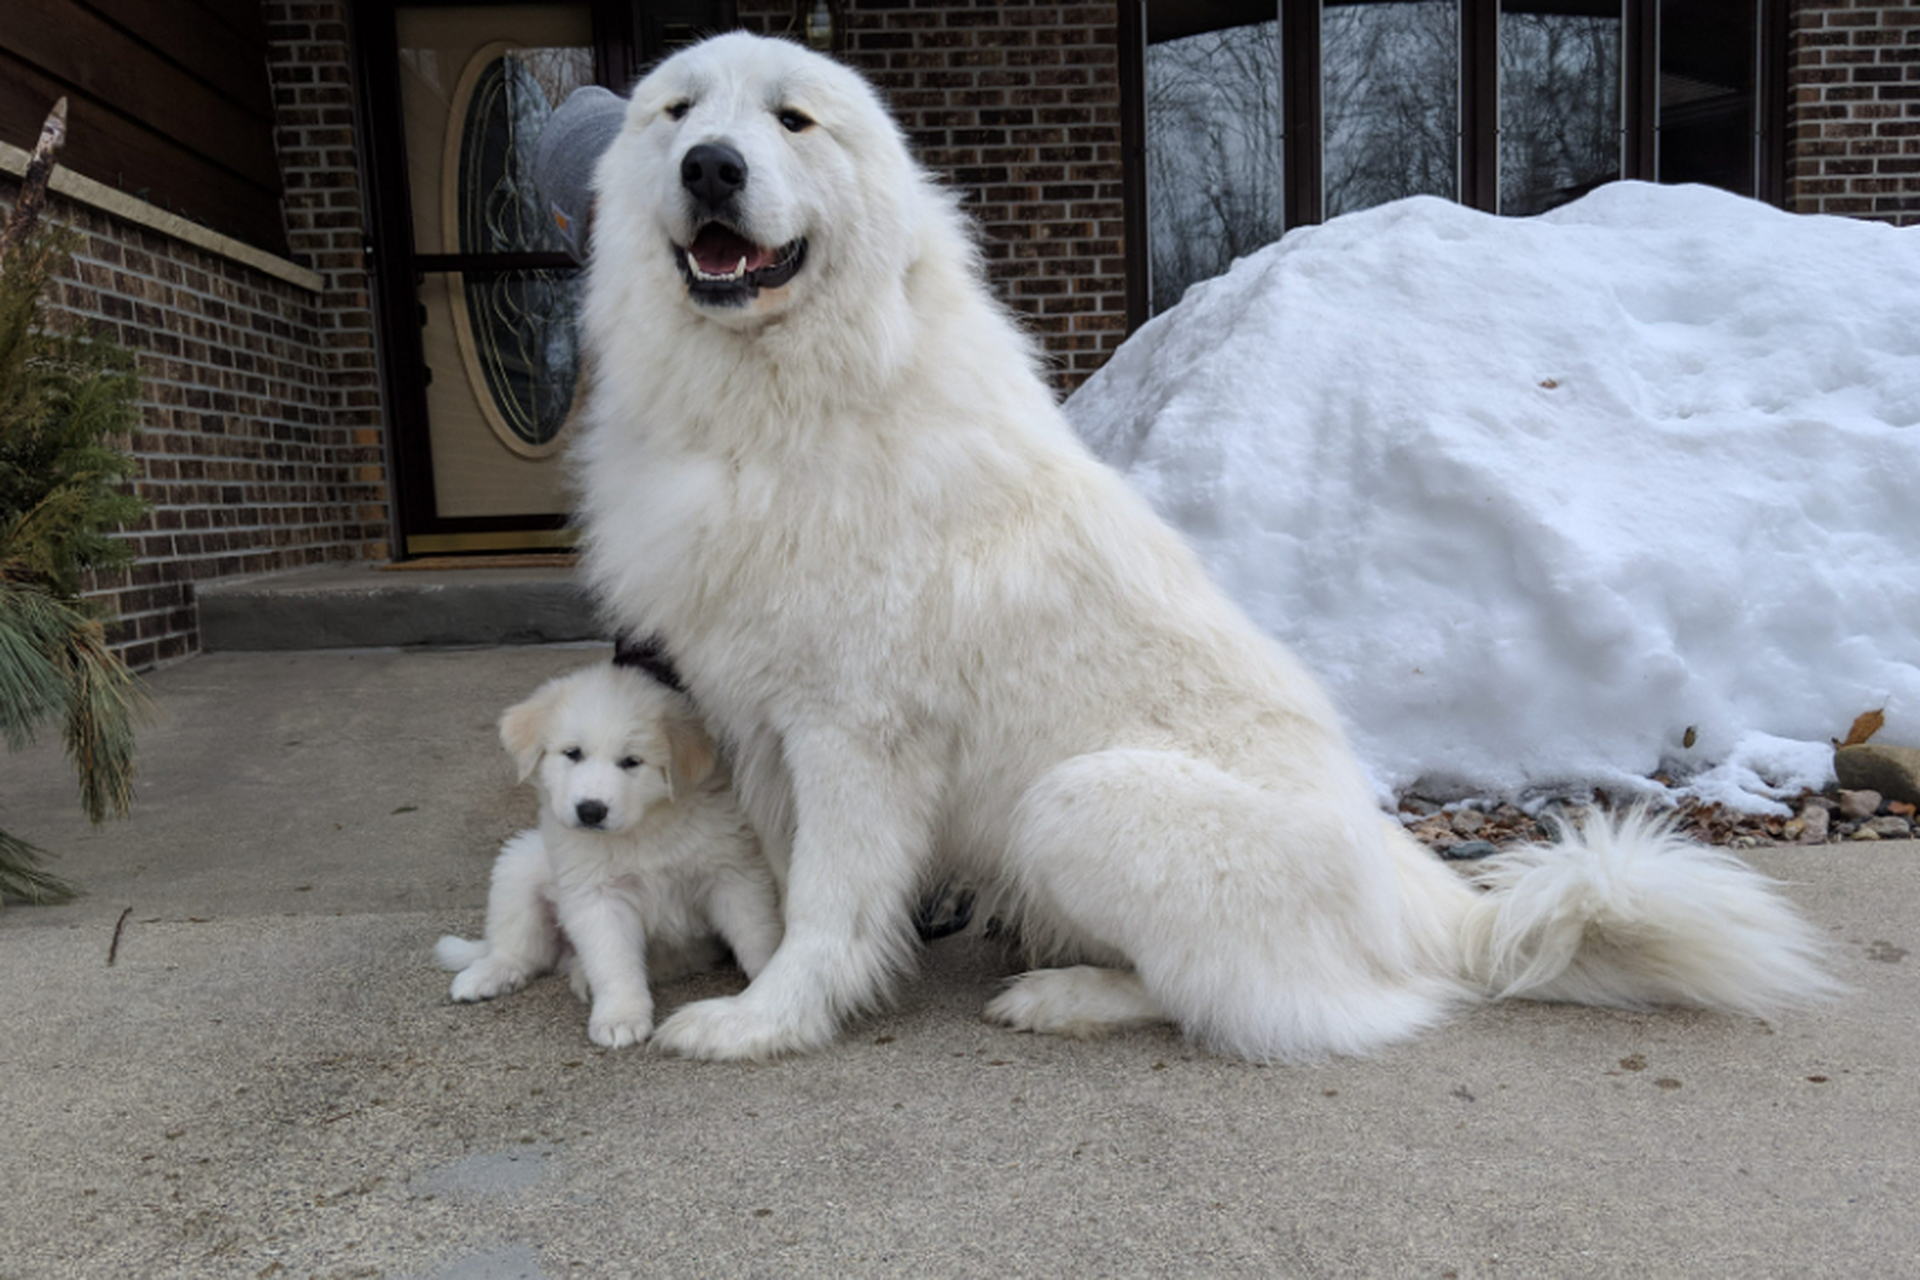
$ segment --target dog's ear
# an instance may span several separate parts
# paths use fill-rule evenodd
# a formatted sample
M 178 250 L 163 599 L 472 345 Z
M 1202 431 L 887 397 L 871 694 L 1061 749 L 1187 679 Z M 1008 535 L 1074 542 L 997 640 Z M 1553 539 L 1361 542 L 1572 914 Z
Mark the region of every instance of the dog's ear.
M 696 717 L 689 712 L 675 711 L 664 718 L 664 729 L 669 757 L 666 774 L 670 802 L 696 788 L 711 775 L 717 763 L 716 751 L 712 741 Z
M 519 781 L 524 782 L 536 767 L 542 754 L 546 725 L 557 691 L 549 685 L 538 690 L 529 698 L 504 712 L 499 722 L 499 731 L 502 744 L 515 762 Z

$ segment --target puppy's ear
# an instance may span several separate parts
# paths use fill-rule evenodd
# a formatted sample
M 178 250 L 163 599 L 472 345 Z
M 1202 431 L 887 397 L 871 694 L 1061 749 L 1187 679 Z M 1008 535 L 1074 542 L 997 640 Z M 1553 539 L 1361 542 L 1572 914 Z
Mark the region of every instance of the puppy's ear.
M 717 762 L 714 744 L 695 716 L 685 711 L 675 711 L 665 716 L 664 727 L 669 759 L 666 774 L 670 802 L 696 788 L 712 774 Z
M 549 684 L 539 689 L 528 699 L 508 709 L 501 717 L 499 727 L 501 742 L 515 762 L 519 781 L 524 782 L 536 767 L 543 752 L 546 724 L 558 692 Z

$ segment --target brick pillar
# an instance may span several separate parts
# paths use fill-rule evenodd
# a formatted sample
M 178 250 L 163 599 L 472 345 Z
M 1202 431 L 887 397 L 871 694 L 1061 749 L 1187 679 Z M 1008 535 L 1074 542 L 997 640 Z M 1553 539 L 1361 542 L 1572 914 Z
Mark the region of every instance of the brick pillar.
M 1795 211 L 1873 218 L 1903 225 L 1920 223 L 1920 8 L 1894 0 L 1796 0 L 1792 11 L 1788 74 L 1790 123 L 1788 201 Z
M 330 421 L 335 433 L 336 500 L 346 521 L 339 536 L 356 559 L 386 559 L 392 552 L 383 408 L 369 275 L 363 258 L 366 224 L 358 155 L 353 67 L 346 0 L 319 3 L 264 0 L 276 118 L 275 140 L 283 176 L 290 252 L 299 261 L 322 275 L 326 283 L 317 305 L 319 356 L 328 390 Z

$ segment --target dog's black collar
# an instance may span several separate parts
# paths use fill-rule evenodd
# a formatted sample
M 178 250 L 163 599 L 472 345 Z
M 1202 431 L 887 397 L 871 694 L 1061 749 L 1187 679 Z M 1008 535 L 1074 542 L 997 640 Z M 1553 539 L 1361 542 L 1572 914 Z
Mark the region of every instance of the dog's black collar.
M 613 662 L 616 666 L 636 669 L 675 692 L 685 694 L 687 690 L 667 654 L 663 640 L 657 634 L 637 641 L 624 629 L 615 634 Z

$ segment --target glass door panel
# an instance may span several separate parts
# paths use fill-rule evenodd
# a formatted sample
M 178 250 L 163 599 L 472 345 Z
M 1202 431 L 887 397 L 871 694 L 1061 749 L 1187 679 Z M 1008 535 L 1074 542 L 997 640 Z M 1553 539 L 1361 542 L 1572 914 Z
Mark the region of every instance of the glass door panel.
M 1657 128 L 1657 172 L 1661 183 L 1700 182 L 1748 196 L 1756 193 L 1758 114 L 1756 110 L 1757 37 L 1755 0 L 1668 0 L 1660 6 L 1659 118 Z
M 1154 314 L 1176 304 L 1190 283 L 1222 274 L 1234 260 L 1277 240 L 1285 229 L 1281 55 L 1278 22 L 1274 20 L 1232 26 L 1148 44 L 1145 54 L 1146 120 L 1146 178 L 1150 250 L 1149 307 Z
M 1458 199 L 1460 132 L 1460 14 L 1457 0 L 1403 0 L 1381 3 L 1370 0 L 1326 0 L 1321 15 L 1322 74 L 1323 216 L 1328 218 L 1420 193 Z
M 1623 130 L 1621 99 L 1622 8 L 1616 0 L 1503 0 L 1499 25 L 1499 213 L 1522 216 L 1536 214 L 1579 197 L 1600 184 L 1621 177 Z
M 578 268 L 566 255 L 531 186 L 532 153 L 545 120 L 573 89 L 594 81 L 590 6 L 583 4 L 402 7 L 397 14 L 400 89 L 419 292 L 422 351 L 428 374 L 426 401 L 435 509 L 441 518 L 547 515 L 567 510 L 556 455 L 573 395 L 577 344 Z

